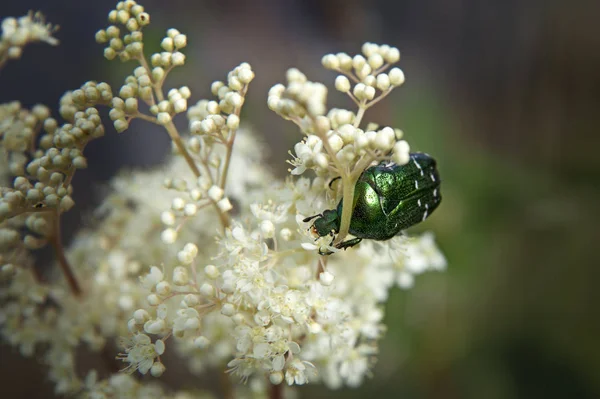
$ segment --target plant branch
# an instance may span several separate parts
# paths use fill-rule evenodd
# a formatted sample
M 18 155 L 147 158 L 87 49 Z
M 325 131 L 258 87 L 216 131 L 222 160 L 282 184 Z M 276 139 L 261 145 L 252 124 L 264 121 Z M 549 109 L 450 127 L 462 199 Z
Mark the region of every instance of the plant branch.
M 390 94 L 393 89 L 393 87 L 392 87 L 387 90 L 381 93 L 380 96 L 379 96 L 366 105 L 366 109 L 370 108 L 371 107 L 376 104 Z
M 200 172 L 198 168 L 193 159 L 185 147 L 183 141 L 176 128 L 172 121 L 164 125 L 164 126 L 172 141 L 173 141 L 179 152 L 184 158 L 192 171 L 196 177 L 200 177 Z
M 272 384 L 270 386 L 269 395 L 269 399 L 282 399 L 284 398 L 283 391 L 283 383 L 281 383 L 276 385 Z
M 359 109 L 356 115 L 356 117 L 353 125 L 356 129 L 357 128 L 359 127 L 365 112 L 368 108 L 369 106 L 366 104 L 366 100 L 361 100 L 360 104 L 357 105 L 359 105 Z
M 230 133 L 230 137 L 227 139 L 226 146 L 227 147 L 225 161 L 222 172 L 220 177 L 219 186 L 220 188 L 225 189 L 226 181 L 231 158 L 233 152 L 233 148 L 237 131 L 237 129 L 233 129 Z M 248 87 L 246 84 L 239 92 L 242 98 L 246 98 L 245 97 Z M 239 118 L 241 111 L 241 106 L 235 110 L 234 114 Z
M 61 241 L 60 218 L 60 214 L 57 209 L 54 215 L 54 231 L 49 240 L 54 248 L 59 265 L 66 279 L 71 291 L 76 297 L 80 297 L 82 293 L 81 288 L 65 255 L 63 246 Z
M 226 370 L 222 370 L 224 371 L 220 374 L 220 382 L 222 394 L 223 399 L 232 399 L 234 398 L 234 394 L 229 376 L 229 375 Z

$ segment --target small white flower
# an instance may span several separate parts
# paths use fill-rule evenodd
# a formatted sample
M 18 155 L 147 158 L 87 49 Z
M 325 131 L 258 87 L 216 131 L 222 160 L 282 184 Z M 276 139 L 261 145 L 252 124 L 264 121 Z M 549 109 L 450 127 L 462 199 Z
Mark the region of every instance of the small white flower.
M 308 375 L 312 370 L 307 371 L 307 367 L 314 368 L 314 365 L 311 363 L 306 361 L 302 361 L 298 358 L 294 358 L 287 367 L 285 373 L 285 378 L 288 385 L 302 385 L 308 383 Z
M 119 355 L 119 359 L 120 359 L 130 364 L 125 370 L 130 373 L 137 370 L 142 374 L 146 374 L 150 369 L 154 363 L 156 357 L 160 355 L 157 351 L 157 347 L 160 351 L 164 351 L 164 343 L 161 345 L 152 344 L 150 337 L 144 334 L 137 334 L 131 339 L 121 339 L 121 345 L 125 348 L 125 353 Z
M 154 289 L 157 284 L 162 281 L 164 277 L 162 272 L 158 267 L 154 266 L 152 266 L 148 274 L 140 279 L 143 285 L 146 289 Z

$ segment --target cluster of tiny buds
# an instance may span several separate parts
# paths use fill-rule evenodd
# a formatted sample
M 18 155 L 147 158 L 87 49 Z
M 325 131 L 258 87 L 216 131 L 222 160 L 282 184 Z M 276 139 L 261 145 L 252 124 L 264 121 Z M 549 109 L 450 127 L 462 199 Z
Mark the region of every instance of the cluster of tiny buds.
M 201 289 L 198 294 L 192 294 L 186 293 L 190 290 L 183 291 L 187 286 L 196 286 L 195 276 L 188 271 L 189 266 L 194 262 L 199 250 L 194 244 L 188 243 L 178 254 L 178 258 L 183 259 L 187 264 L 178 265 L 174 267 L 172 273 L 170 281 L 160 268 L 152 266 L 149 272 L 141 279 L 142 283 L 150 292 L 147 297 L 148 304 L 152 306 L 159 306 L 158 311 L 158 319 L 149 323 L 147 318 L 138 318 L 134 316 L 135 321 L 130 321 L 128 329 L 132 332 L 139 332 L 142 328 L 146 333 L 155 334 L 166 334 L 168 331 L 168 324 L 162 316 L 164 301 L 178 294 L 183 296 L 182 307 L 192 307 L 197 306 L 200 302 L 202 293 L 203 296 L 205 292 L 210 299 L 214 294 L 214 289 Z
M 71 123 L 66 123 L 59 127 L 54 119 L 47 119 L 44 123 L 44 130 L 48 133 L 40 138 L 40 148 L 49 149 L 52 145 L 61 148 L 83 148 L 88 141 L 92 139 L 102 137 L 105 132 L 98 110 L 92 105 L 99 104 L 107 104 L 112 98 L 112 93 L 110 87 L 105 83 L 96 84 L 95 82 L 88 82 L 83 85 L 81 89 L 65 93 L 60 101 L 59 111 L 62 117 Z
M 182 34 L 176 29 L 171 28 L 167 30 L 167 34 L 161 42 L 161 46 L 164 51 L 159 53 L 155 53 L 151 55 L 151 63 L 154 68 L 153 73 L 153 77 L 158 83 L 162 79 L 160 69 L 156 69 L 161 67 L 164 71 L 176 66 L 182 66 L 185 62 L 185 55 L 180 50 L 184 48 L 187 44 L 187 39 L 186 35 Z
M 399 61 L 400 54 L 397 48 L 369 43 L 365 43 L 362 48 L 363 55 L 356 55 L 352 57 L 345 53 L 327 54 L 322 59 L 322 63 L 325 68 L 342 73 L 335 79 L 335 86 L 338 91 L 345 93 L 350 93 L 359 101 L 371 101 L 376 97 L 376 88 L 383 93 L 403 84 L 405 79 L 402 70 L 398 68 L 393 68 L 387 73 L 383 72 L 391 65 Z M 354 81 L 355 85 L 353 89 L 350 80 Z
M 244 103 L 245 95 L 249 83 L 253 80 L 255 75 L 248 63 L 242 63 L 231 71 L 228 75 L 227 83 L 220 81 L 213 82 L 211 86 L 211 92 L 217 97 L 219 101 L 214 101 L 202 100 L 188 110 L 189 127 L 192 134 L 207 135 L 211 135 L 216 136 L 219 140 L 227 139 L 231 131 L 237 130 L 240 122 L 239 113 Z M 198 145 L 193 139 L 189 144 L 192 149 Z
M 365 131 L 350 124 L 345 124 L 334 130 L 329 131 L 326 138 L 331 149 L 340 163 L 352 166 L 360 157 L 370 154 L 375 154 L 379 160 L 390 159 L 398 165 L 402 165 L 408 163 L 410 147 L 406 141 L 402 139 L 402 130 L 387 127 L 377 130 L 371 130 Z M 307 169 L 314 169 L 319 176 L 328 173 L 331 162 L 330 155 L 325 151 L 321 137 L 314 135 L 309 135 L 303 140 L 294 146 L 295 159 L 290 162 L 296 167 L 291 174 L 301 174 Z
M 45 120 L 50 117 L 50 111 L 45 105 L 36 105 L 30 110 L 23 108 L 19 102 L 15 101 L 0 105 L 0 120 L 3 127 L 0 138 L 4 149 L 8 154 L 8 163 L 9 169 L 12 175 L 23 175 L 25 166 L 28 159 L 23 153 L 31 149 L 31 145 Z
M 69 210 L 75 204 L 71 197 L 72 190 L 70 186 L 66 188 L 60 185 L 63 180 L 63 174 L 55 172 L 51 175 L 50 180 L 47 184 L 39 182 L 33 184 L 26 178 L 22 176 L 16 177 L 13 184 L 15 189 L 4 191 L 0 200 L 0 220 L 5 220 L 20 211 L 24 211 L 39 207 L 47 207 L 58 208 L 62 211 Z M 45 245 L 46 241 L 44 237 L 49 237 L 51 234 L 51 225 L 47 219 L 47 213 L 30 213 L 25 220 L 25 226 L 34 234 L 26 234 L 23 241 L 26 246 L 31 249 L 37 249 Z
M 398 68 L 392 68 L 389 72 L 385 72 L 392 64 L 398 62 L 400 58 L 400 54 L 397 48 L 369 43 L 365 43 L 362 48 L 363 54 L 352 57 L 345 53 L 327 54 L 322 59 L 323 67 L 342 73 L 335 79 L 335 86 L 338 91 L 346 93 L 362 108 L 367 108 L 389 93 L 394 88 L 403 84 L 405 79 L 402 70 Z M 268 103 L 269 108 L 288 119 L 302 119 L 307 115 L 313 118 L 324 114 L 326 110 L 326 103 L 327 89 L 323 84 L 308 81 L 305 75 L 293 68 L 287 71 L 287 86 L 279 84 L 274 86 L 269 92 Z M 377 90 L 381 92 L 377 97 Z
M 322 115 L 326 112 L 327 87 L 321 83 L 308 81 L 305 75 L 294 67 L 287 71 L 286 76 L 288 83 L 287 87 L 281 84 L 277 84 L 270 89 L 267 102 L 270 109 L 288 119 L 296 117 L 301 119 L 308 115 L 312 117 Z
M 49 207 L 63 212 L 75 205 L 71 197 L 72 188 L 69 183 L 73 170 L 87 167 L 87 162 L 81 150 L 90 139 L 103 135 L 104 131 L 98 111 L 92 107 L 81 110 L 89 100 L 85 95 L 96 90 L 91 86 L 81 90 L 66 94 L 61 101 L 61 113 L 66 115 L 72 122 L 59 126 L 56 120 L 50 117 L 47 107 L 37 106 L 30 113 L 18 112 L 23 118 L 22 130 L 26 134 L 20 134 L 21 145 L 10 134 L 5 136 L 3 141 L 4 147 L 13 151 L 29 151 L 39 127 L 42 126 L 45 132 L 39 140 L 39 147 L 31 153 L 32 158 L 25 167 L 23 162 L 11 166 L 11 170 L 18 172 L 13 184 L 13 189 L 4 190 L 0 203 L 0 220 L 17 214 L 41 208 Z M 31 223 L 27 226 L 34 232 L 43 233 L 45 228 L 37 228 L 41 222 Z M 30 218 L 42 218 L 39 213 Z M 97 98 L 101 94 L 97 93 L 91 96 Z M 17 103 L 15 110 L 20 108 Z M 75 98 L 72 93 L 78 93 Z
M 113 98 L 113 94 L 110 85 L 104 82 L 99 83 L 92 81 L 87 81 L 80 88 L 66 93 L 61 97 L 59 111 L 60 115 L 67 121 L 75 121 L 75 114 L 80 111 L 89 109 L 97 105 L 106 105 L 110 104 Z M 92 137 L 98 137 L 100 136 L 94 135 Z
M 138 108 L 138 98 L 150 106 L 150 111 L 156 118 L 157 123 L 164 125 L 169 124 L 175 114 L 187 111 L 187 100 L 191 95 L 189 88 L 185 86 L 178 89 L 172 89 L 168 92 L 167 99 L 162 99 L 162 94 L 157 94 L 161 87 L 169 71 L 175 66 L 183 65 L 185 61 L 185 55 L 178 50 L 187 45 L 187 37 L 175 29 L 169 29 L 166 36 L 160 44 L 165 51 L 153 54 L 151 58 L 152 69 L 145 64 L 136 68 L 133 74 L 127 77 L 124 84 L 119 91 L 119 96 L 112 99 L 112 108 L 109 114 L 117 132 L 123 132 L 128 128 L 130 119 L 139 115 Z M 159 96 L 160 100 L 157 104 L 155 96 Z
M 177 217 L 189 218 L 193 216 L 203 207 L 212 202 L 218 207 L 221 212 L 229 212 L 233 207 L 228 197 L 224 196 L 224 190 L 218 186 L 213 184 L 204 176 L 200 176 L 197 180 L 197 185 L 190 187 L 186 181 L 182 179 L 166 179 L 164 183 L 165 188 L 172 189 L 183 193 L 187 193 L 189 197 L 189 202 L 181 197 L 177 197 L 172 200 L 171 209 L 161 213 L 161 220 L 167 228 L 162 232 L 161 237 L 162 241 L 167 244 L 172 244 L 177 240 L 179 227 L 177 224 Z
M 118 3 L 116 9 L 109 11 L 108 20 L 111 25 L 105 29 L 99 30 L 96 34 L 96 42 L 104 44 L 108 44 L 104 51 L 104 57 L 110 60 L 114 59 L 118 56 L 121 61 L 125 61 L 141 57 L 143 50 L 143 39 L 142 28 L 150 23 L 150 18 L 149 14 L 145 12 L 143 6 L 137 4 L 135 1 L 129 0 Z M 121 30 L 114 24 L 119 24 L 125 27 L 129 33 L 125 34 L 121 39 Z
M 71 208 L 73 204 L 72 200 L 69 196 L 71 193 L 71 187 L 64 187 L 64 173 L 50 170 L 55 168 L 60 169 L 73 164 L 73 159 L 81 159 L 83 158 L 79 150 L 71 149 L 64 149 L 61 151 L 53 147 L 49 150 L 43 156 L 32 161 L 27 167 L 27 172 L 39 181 L 33 185 L 28 178 L 21 176 L 16 177 L 13 184 L 14 190 L 6 191 L 3 195 L 0 204 L 0 217 L 6 217 L 13 211 L 15 206 L 26 208 L 31 207 L 41 207 L 40 204 L 54 208 L 60 205 L 61 210 L 65 211 Z M 83 159 L 81 163 L 86 164 Z
M 157 104 L 150 107 L 150 111 L 157 116 L 158 124 L 165 125 L 171 122 L 173 115 L 187 111 L 187 99 L 191 97 L 191 92 L 187 86 L 184 86 L 178 89 L 172 89 L 168 91 L 167 100 L 162 101 Z
M 2 27 L 2 34 L 0 38 L 0 60 L 5 58 L 10 59 L 17 59 L 21 57 L 23 47 L 30 43 L 35 42 L 42 41 L 52 45 L 58 45 L 58 40 L 52 36 L 56 29 L 50 24 L 45 23 L 44 17 L 40 12 L 34 13 L 30 12 L 25 16 L 18 18 L 8 17 L 2 20 L 1 29 Z

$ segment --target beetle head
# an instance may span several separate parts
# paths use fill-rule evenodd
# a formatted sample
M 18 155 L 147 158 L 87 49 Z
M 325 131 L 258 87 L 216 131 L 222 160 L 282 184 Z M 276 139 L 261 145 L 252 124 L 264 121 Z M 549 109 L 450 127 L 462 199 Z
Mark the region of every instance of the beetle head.
M 316 219 L 312 227 L 314 233 L 321 237 L 324 236 L 329 235 L 333 232 L 337 233 L 339 230 L 339 221 L 338 214 L 336 210 L 332 209 L 333 210 L 325 210 L 320 217 Z

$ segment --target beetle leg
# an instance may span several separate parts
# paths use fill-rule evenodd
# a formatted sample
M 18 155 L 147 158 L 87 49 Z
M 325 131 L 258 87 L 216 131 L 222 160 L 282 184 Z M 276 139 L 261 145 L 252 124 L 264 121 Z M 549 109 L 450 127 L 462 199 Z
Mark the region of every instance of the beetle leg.
M 333 254 L 333 252 L 328 250 L 322 251 L 320 248 L 319 250 L 319 255 L 329 255 Z
M 356 245 L 362 241 L 362 238 L 354 238 L 349 240 L 348 240 L 341 243 L 337 245 L 337 248 L 346 250 L 348 248 L 352 247 Z
M 333 230 L 332 230 L 329 235 L 333 238 L 332 239 L 330 243 L 329 242 L 329 246 L 333 246 L 332 245 L 335 239 L 335 234 Z

